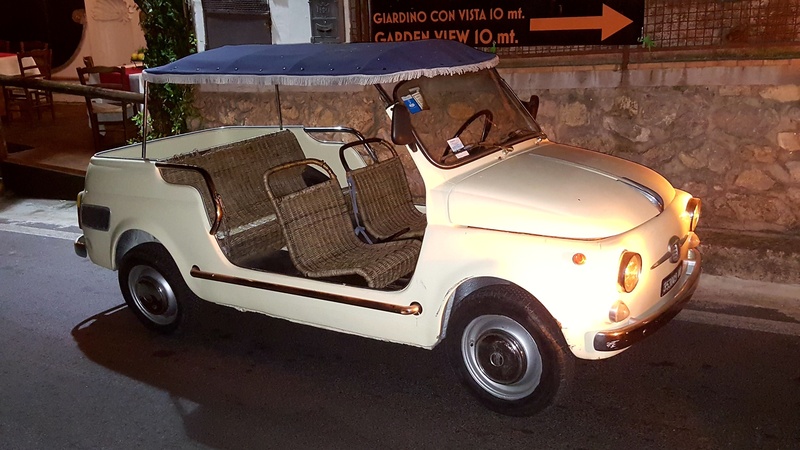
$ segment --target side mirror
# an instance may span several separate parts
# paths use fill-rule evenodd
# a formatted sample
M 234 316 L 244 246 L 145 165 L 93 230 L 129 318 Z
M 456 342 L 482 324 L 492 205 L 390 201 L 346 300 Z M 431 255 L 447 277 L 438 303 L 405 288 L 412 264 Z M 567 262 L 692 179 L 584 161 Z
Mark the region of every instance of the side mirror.
M 537 117 L 539 107 L 540 99 L 537 95 L 531 95 L 530 99 L 527 102 L 523 101 L 522 103 L 524 106 L 534 119 L 538 118 Z
M 413 144 L 415 140 L 411 124 L 410 112 L 403 103 L 395 103 L 392 110 L 391 138 L 394 144 L 401 145 L 408 145 Z

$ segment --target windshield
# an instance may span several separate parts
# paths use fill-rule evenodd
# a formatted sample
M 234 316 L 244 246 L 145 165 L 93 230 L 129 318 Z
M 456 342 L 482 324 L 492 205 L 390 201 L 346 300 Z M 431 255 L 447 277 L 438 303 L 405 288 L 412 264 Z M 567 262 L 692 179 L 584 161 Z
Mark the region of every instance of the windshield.
M 394 100 L 405 104 L 411 113 L 411 123 L 422 149 L 431 161 L 443 167 L 454 167 L 482 157 L 527 139 L 543 135 L 540 128 L 510 91 L 495 70 L 483 70 L 478 72 L 452 76 L 425 77 L 400 83 L 394 89 Z

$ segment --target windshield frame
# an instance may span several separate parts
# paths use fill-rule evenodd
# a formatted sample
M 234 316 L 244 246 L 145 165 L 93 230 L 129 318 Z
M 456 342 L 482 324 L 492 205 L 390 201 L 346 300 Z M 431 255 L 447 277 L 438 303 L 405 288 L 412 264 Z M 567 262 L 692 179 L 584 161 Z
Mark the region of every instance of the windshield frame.
M 482 159 L 501 150 L 512 151 L 513 146 L 532 139 L 544 140 L 546 136 L 538 123 L 515 93 L 495 69 L 488 69 L 489 75 L 510 105 L 514 108 L 516 113 L 522 117 L 529 128 L 525 129 L 518 129 L 523 132 L 517 136 L 510 136 L 499 143 L 487 143 L 483 146 L 481 141 L 468 146 L 471 151 L 481 149 L 460 158 L 454 157 L 454 152 L 446 152 L 441 158 L 437 158 L 440 149 L 432 149 L 427 146 L 420 137 L 412 122 L 412 133 L 414 137 L 416 146 L 413 150 L 421 150 L 427 160 L 436 167 L 447 170 L 457 168 L 474 161 Z M 417 80 L 401 81 L 394 86 L 391 97 L 394 104 L 403 104 L 400 88 L 408 83 L 412 83 Z M 483 70 L 463 75 L 472 75 L 484 73 Z M 379 91 L 384 91 L 383 87 L 379 85 Z

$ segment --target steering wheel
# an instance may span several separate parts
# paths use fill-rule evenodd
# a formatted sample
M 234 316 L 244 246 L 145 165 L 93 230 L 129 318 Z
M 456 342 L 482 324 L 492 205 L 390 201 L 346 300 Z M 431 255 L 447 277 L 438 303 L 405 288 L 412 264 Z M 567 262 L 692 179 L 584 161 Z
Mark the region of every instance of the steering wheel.
M 471 116 L 461 125 L 453 136 L 453 138 L 457 137 L 476 120 L 481 117 L 485 117 L 483 129 L 481 135 L 480 142 L 485 141 L 490 131 L 493 120 L 493 115 L 490 110 L 484 109 L 475 113 Z M 451 148 L 447 145 L 439 162 L 443 162 L 447 155 L 451 152 Z

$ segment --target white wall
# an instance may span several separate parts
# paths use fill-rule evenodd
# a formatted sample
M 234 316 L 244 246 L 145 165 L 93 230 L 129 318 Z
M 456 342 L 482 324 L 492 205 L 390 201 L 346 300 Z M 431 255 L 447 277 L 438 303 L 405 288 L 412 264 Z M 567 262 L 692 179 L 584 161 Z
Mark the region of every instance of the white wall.
M 272 44 L 304 43 L 309 43 L 311 40 L 311 29 L 309 5 L 307 1 L 289 0 L 269 0 L 272 19 Z
M 139 11 L 132 0 L 85 0 L 85 16 L 76 18 L 84 24 L 84 34 L 80 45 L 73 59 L 65 66 L 54 72 L 53 77 L 59 79 L 77 79 L 76 67 L 83 67 L 83 56 L 92 56 L 95 65 L 120 65 L 130 63 L 131 54 L 140 48 L 147 46 L 139 22 Z

